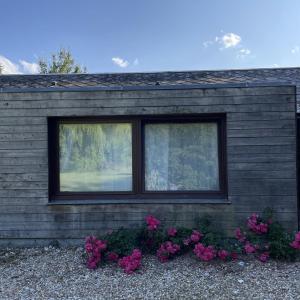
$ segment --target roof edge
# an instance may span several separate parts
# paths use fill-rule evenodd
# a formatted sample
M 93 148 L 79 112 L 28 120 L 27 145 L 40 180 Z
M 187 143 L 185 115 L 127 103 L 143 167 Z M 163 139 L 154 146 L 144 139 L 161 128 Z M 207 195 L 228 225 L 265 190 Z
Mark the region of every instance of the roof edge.
M 271 82 L 265 83 L 249 83 L 246 82 L 242 83 L 237 83 L 229 84 L 231 83 L 207 84 L 196 84 L 188 85 L 184 84 L 176 85 L 169 85 L 137 86 L 130 86 L 108 87 L 58 87 L 36 88 L 0 88 L 0 93 L 27 93 L 50 92 L 82 92 L 105 91 L 124 91 L 163 90 L 180 90 L 203 89 L 230 88 L 241 88 L 264 87 L 284 87 L 282 86 L 291 87 L 297 87 L 294 83 Z

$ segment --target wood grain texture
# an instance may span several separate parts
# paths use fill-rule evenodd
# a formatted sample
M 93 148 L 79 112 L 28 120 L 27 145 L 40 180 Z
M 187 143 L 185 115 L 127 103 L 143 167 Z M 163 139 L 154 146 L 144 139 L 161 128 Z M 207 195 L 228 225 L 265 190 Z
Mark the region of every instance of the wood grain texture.
M 197 219 L 208 214 L 214 217 L 227 234 L 232 234 L 232 230 L 252 212 L 261 213 L 265 207 L 273 207 L 277 219 L 290 229 L 298 229 L 296 170 L 296 117 L 295 91 L 294 87 L 284 86 L 273 87 L 200 89 L 186 90 L 120 91 L 29 93 L 0 93 L 0 245 L 40 245 L 56 240 L 68 243 L 79 242 L 86 234 L 101 233 L 120 226 L 134 227 L 143 224 L 145 216 L 150 213 L 155 215 L 163 221 L 166 226 L 172 224 L 194 226 Z M 157 203 L 139 204 L 135 203 L 119 204 L 105 204 L 75 205 L 48 205 L 48 177 L 47 118 L 55 116 L 103 116 L 165 114 L 189 114 L 226 113 L 227 133 L 228 200 L 232 204 L 188 204 L 161 204 Z

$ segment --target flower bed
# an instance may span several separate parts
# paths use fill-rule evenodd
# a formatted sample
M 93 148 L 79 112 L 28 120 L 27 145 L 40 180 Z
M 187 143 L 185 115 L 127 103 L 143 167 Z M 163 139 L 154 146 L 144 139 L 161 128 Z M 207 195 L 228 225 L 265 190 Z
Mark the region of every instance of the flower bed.
M 90 236 L 86 238 L 85 246 L 87 263 L 87 267 L 91 269 L 95 269 L 102 263 L 108 262 L 117 263 L 127 274 L 131 274 L 136 270 L 140 268 L 142 261 L 142 254 L 150 253 L 155 254 L 160 262 L 164 263 L 173 258 L 179 255 L 190 251 L 194 253 L 197 258 L 202 261 L 210 261 L 214 259 L 218 259 L 222 261 L 236 260 L 240 254 L 252 255 L 262 262 L 266 262 L 269 258 L 292 261 L 295 260 L 300 251 L 300 232 L 294 234 L 294 235 L 287 233 L 279 223 L 272 220 L 272 213 L 267 209 L 263 218 L 256 214 L 252 214 L 247 220 L 245 228 L 237 228 L 235 231 L 235 239 L 226 238 L 216 231 L 212 229 L 211 224 L 207 219 L 201 221 L 198 229 L 178 228 L 173 227 L 165 229 L 161 226 L 161 222 L 152 215 L 148 215 L 145 220 L 145 226 L 135 229 L 129 229 L 121 228 L 115 231 L 110 232 L 101 238 Z

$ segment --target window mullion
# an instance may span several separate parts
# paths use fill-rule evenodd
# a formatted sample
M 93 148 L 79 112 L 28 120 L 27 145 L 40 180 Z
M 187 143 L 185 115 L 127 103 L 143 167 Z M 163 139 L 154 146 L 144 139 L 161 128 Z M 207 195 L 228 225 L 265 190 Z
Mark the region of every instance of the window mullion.
M 143 183 L 142 176 L 143 176 L 142 171 L 142 161 L 143 157 L 142 152 L 142 123 L 140 119 L 138 119 L 134 121 L 133 126 L 133 147 L 132 151 L 133 155 L 133 170 L 134 174 L 133 175 L 134 181 L 133 186 L 133 190 L 135 194 L 141 194 L 142 192 L 142 181 Z

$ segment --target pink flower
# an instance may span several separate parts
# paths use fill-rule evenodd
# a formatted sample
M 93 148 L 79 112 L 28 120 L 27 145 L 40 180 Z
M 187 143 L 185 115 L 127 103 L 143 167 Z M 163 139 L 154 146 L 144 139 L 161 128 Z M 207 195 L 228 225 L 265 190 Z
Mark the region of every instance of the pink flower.
M 295 249 L 300 249 L 300 243 L 295 240 L 291 243 L 290 242 L 290 246 Z
M 88 260 L 87 265 L 88 268 L 91 269 L 96 269 L 97 267 L 97 261 L 93 260 Z
M 139 268 L 141 264 L 142 255 L 139 249 L 134 249 L 131 255 L 123 257 L 124 258 L 119 259 L 119 263 L 118 261 L 119 266 L 123 269 L 125 273 L 130 274 L 132 274 L 135 270 Z
M 245 251 L 247 254 L 252 253 L 254 253 L 256 251 L 255 247 L 248 242 L 246 242 L 246 245 L 244 247 Z
M 142 254 L 140 250 L 138 249 L 134 249 L 131 255 L 131 258 L 134 260 L 141 260 L 142 256 Z
M 94 236 L 90 236 L 86 238 L 85 243 L 85 248 L 87 255 L 87 267 L 91 269 L 96 269 L 99 264 L 101 261 L 101 256 L 102 258 L 101 252 L 105 250 L 107 246 L 105 241 L 99 240 Z
M 294 240 L 290 245 L 291 247 L 295 249 L 300 250 L 300 232 L 299 232 L 295 234 L 295 236 Z
M 198 232 L 200 231 L 193 230 L 193 231 L 190 237 L 190 240 L 195 243 L 199 242 L 203 236 L 202 233 Z
M 160 245 L 160 247 L 157 251 L 157 255 L 158 259 L 162 262 L 164 262 L 168 261 L 168 259 L 172 257 L 180 251 L 180 246 L 177 244 L 170 242 L 172 241 L 168 241 Z
M 86 252 L 90 253 L 91 251 L 92 253 L 93 248 L 92 244 L 89 242 L 88 241 L 85 245 L 85 248 Z
M 253 214 L 248 218 L 247 225 L 249 229 L 257 234 L 263 234 L 268 232 L 268 224 L 260 222 L 259 224 L 258 222 L 258 218 L 259 218 L 257 214 Z
M 221 260 L 225 261 L 229 255 L 229 253 L 225 250 L 219 250 L 218 252 L 218 256 Z
M 117 253 L 113 252 L 110 252 L 107 257 L 109 258 L 107 259 L 114 262 L 117 261 L 119 257 Z
M 146 218 L 146 222 L 148 226 L 147 225 L 148 230 L 154 231 L 152 230 L 157 230 L 158 227 L 160 223 L 160 221 L 151 215 L 148 215 Z
M 95 241 L 95 244 L 97 248 L 101 251 L 106 249 L 107 246 L 105 241 L 100 240 L 96 240 L 98 241 Z
M 263 253 L 259 256 L 259 260 L 262 262 L 266 262 L 269 258 L 269 252 L 265 252 Z
M 172 237 L 176 236 L 177 232 L 176 228 L 169 228 L 168 231 L 167 230 L 169 236 Z
M 257 230 L 261 233 L 267 233 L 268 231 L 268 224 L 263 223 L 259 223 L 261 224 L 258 224 L 256 228 L 257 228 Z
M 197 257 L 201 260 L 205 261 L 209 261 L 213 259 L 215 256 L 215 251 L 213 247 L 214 246 L 210 246 L 206 247 L 201 243 L 197 243 L 193 251 Z
M 246 237 L 245 236 L 242 232 L 240 228 L 237 228 L 235 231 L 235 236 L 239 242 L 244 243 L 246 241 Z

